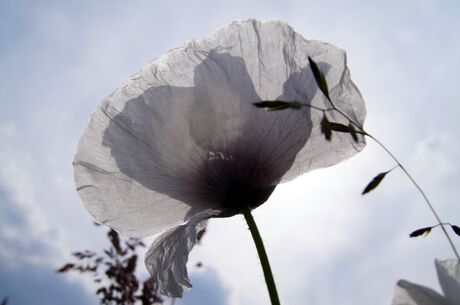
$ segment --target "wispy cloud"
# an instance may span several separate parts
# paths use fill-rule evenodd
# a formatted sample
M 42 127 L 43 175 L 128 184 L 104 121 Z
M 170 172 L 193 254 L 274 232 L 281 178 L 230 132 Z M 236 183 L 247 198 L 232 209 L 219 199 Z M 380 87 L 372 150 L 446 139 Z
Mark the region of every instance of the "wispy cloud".
M 4 147 L 0 153 L 0 162 L 2 166 L 0 173 L 0 267 L 2 271 L 0 277 L 0 286 L 3 297 L 8 296 L 12 304 L 34 304 L 38 303 L 46 305 L 59 304 L 94 304 L 94 298 L 90 297 L 81 284 L 70 281 L 63 277 L 57 277 L 54 271 L 57 263 L 67 257 L 68 249 L 61 233 L 63 228 L 53 225 L 52 221 L 40 208 L 35 196 L 35 189 L 27 170 L 27 164 L 30 164 L 31 159 L 22 153 Z

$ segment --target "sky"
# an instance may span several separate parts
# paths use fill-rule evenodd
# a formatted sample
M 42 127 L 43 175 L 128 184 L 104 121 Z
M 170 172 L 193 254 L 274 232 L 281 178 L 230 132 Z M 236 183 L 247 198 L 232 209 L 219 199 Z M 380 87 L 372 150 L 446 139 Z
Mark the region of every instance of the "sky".
M 305 37 L 329 42 L 346 50 L 352 78 L 363 94 L 368 112 L 365 128 L 388 146 L 408 168 L 432 200 L 443 220 L 460 225 L 459 181 L 460 175 L 459 83 L 460 5 L 455 0 L 341 1 L 242 1 L 106 1 L 0 0 L 0 256 L 0 299 L 8 295 L 11 305 L 98 304 L 89 278 L 72 275 L 57 275 L 54 271 L 69 260 L 71 251 L 106 247 L 104 231 L 95 227 L 76 194 L 71 165 L 79 138 L 90 116 L 102 100 L 146 63 L 189 40 L 211 36 L 217 29 L 237 19 L 284 20 Z M 323 305 L 390 304 L 395 282 L 402 278 L 439 290 L 433 260 L 451 258 L 453 254 L 440 230 L 436 228 L 427 238 L 409 239 L 408 234 L 415 229 L 436 224 L 420 195 L 399 169 L 391 172 L 378 189 L 366 196 L 359 195 L 365 186 L 377 173 L 393 168 L 394 162 L 371 140 L 365 150 L 351 159 L 336 166 L 311 172 L 278 187 L 269 201 L 253 212 L 267 247 L 282 303 Z M 190 272 L 194 288 L 185 294 L 182 305 L 261 305 L 269 302 L 258 258 L 244 220 L 238 216 L 226 219 L 211 220 L 202 243 L 190 256 Z M 455 244 L 460 248 L 460 237 L 453 236 Z M 192 267 L 199 261 L 205 265 L 201 268 Z M 146 274 L 141 263 L 139 272 Z

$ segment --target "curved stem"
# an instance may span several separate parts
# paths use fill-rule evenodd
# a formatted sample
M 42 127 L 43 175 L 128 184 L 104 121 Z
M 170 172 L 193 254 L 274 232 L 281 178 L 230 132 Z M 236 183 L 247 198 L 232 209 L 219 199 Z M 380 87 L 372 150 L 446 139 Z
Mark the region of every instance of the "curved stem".
M 372 135 L 365 131 L 362 126 L 357 123 L 344 112 L 337 107 L 335 105 L 328 97 L 326 97 L 331 104 L 332 108 L 339 113 L 348 120 L 354 125 L 361 131 L 363 135 L 367 136 L 372 139 L 381 147 L 385 150 L 388 154 L 397 164 L 413 184 L 417 189 L 424 199 L 427 205 L 435 217 L 441 227 L 443 232 L 447 239 L 458 261 L 460 261 L 460 257 L 454 244 L 452 240 L 446 230 L 442 225 L 442 221 L 428 198 L 425 193 L 412 176 L 396 157 L 385 145 Z
M 256 224 L 250 210 L 246 209 L 243 214 L 247 223 L 255 244 L 259 257 L 262 267 L 267 287 L 271 301 L 271 305 L 280 305 L 280 303 L 276 287 L 271 269 L 264 245 Z
M 424 199 L 427 205 L 435 217 L 438 223 L 449 242 L 452 249 L 458 261 L 460 261 L 460 257 L 454 244 L 452 240 L 443 225 L 442 226 L 443 222 L 436 211 L 428 198 L 425 193 L 412 176 L 406 169 L 385 145 L 376 138 L 367 132 L 366 135 L 372 139 L 387 152 L 390 157 L 396 162 L 401 169 L 414 185 L 420 193 Z

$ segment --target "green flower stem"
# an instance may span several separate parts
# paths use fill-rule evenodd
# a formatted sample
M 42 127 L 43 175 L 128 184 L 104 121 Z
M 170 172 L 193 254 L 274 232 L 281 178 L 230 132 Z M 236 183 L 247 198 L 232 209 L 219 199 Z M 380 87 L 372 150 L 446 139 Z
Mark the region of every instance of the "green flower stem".
M 259 257 L 262 267 L 267 287 L 271 301 L 271 305 L 280 305 L 280 303 L 276 287 L 271 269 L 264 245 L 258 229 L 250 210 L 248 209 L 243 212 L 243 214 L 247 223 L 255 244 Z

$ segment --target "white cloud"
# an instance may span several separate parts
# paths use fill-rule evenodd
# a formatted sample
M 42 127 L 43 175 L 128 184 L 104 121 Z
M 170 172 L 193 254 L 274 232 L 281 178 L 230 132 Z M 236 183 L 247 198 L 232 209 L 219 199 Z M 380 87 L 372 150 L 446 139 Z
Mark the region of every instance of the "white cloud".
M 55 266 L 57 258 L 62 260 L 65 249 L 63 246 L 64 241 L 59 229 L 55 227 L 40 208 L 35 197 L 35 188 L 25 166 L 30 165 L 30 158 L 26 155 L 21 161 L 19 158 L 20 153 L 6 149 L 0 152 L 0 162 L 2 165 L 2 170 L 0 173 L 0 184 L 2 191 L 1 197 L 2 203 L 2 220 L 0 224 L 0 230 L 2 233 L 2 253 L 3 259 L 11 261 L 13 266 L 25 262 L 43 264 L 50 266 Z
M 0 124 L 0 138 L 12 138 L 16 136 L 17 136 L 17 129 L 15 125 L 11 122 L 5 122 L 7 123 Z
M 452 177 L 459 174 L 460 154 L 460 144 L 458 138 L 452 134 L 434 130 L 417 144 L 414 150 L 414 156 L 412 162 L 412 167 L 416 169 L 417 174 L 421 176 L 428 177 L 433 180 Z
M 36 183 L 34 179 L 37 170 L 32 155 L 19 151 L 8 145 L 6 140 L 0 137 L 4 145 L 0 150 L 0 163 L 2 167 L 0 174 L 0 265 L 5 274 L 15 274 L 10 279 L 12 283 L 22 282 L 22 286 L 34 290 L 48 282 L 52 282 L 64 289 L 68 289 L 68 285 L 73 285 L 75 290 L 82 292 L 81 299 L 89 300 L 88 296 L 95 292 L 95 285 L 89 278 L 74 274 L 61 275 L 54 272 L 71 259 L 70 253 L 75 250 L 67 234 L 67 230 L 55 221 L 54 215 L 49 215 L 37 195 Z M 16 289 L 5 290 L 13 299 L 18 297 Z M 44 297 L 38 297 L 39 301 L 55 303 Z M 54 290 L 51 289 L 48 297 L 53 298 Z M 23 275 L 28 272 L 34 275 L 29 278 Z M 40 284 L 40 280 L 46 281 Z M 52 191 L 51 187 L 48 191 Z

